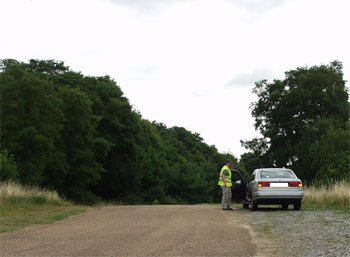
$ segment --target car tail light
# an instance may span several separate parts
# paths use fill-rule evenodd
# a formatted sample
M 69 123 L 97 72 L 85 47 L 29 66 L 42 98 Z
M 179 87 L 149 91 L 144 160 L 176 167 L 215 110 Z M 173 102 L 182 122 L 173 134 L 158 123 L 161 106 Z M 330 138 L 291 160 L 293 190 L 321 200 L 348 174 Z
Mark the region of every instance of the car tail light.
M 257 187 L 270 187 L 270 182 L 258 182 Z
M 289 182 L 289 187 L 302 187 L 303 186 L 301 182 L 296 181 L 294 182 Z

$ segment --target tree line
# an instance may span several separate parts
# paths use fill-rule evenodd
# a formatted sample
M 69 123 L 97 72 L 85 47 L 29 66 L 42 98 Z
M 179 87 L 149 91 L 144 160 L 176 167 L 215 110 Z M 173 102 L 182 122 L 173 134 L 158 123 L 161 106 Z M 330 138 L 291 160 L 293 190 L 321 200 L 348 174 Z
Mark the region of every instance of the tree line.
M 1 88 L 1 180 L 11 179 L 27 185 L 33 185 L 55 190 L 64 196 L 76 202 L 92 203 L 99 200 L 118 200 L 127 203 L 162 203 L 167 204 L 184 203 L 219 202 L 221 197 L 217 183 L 219 170 L 226 159 L 232 159 L 246 177 L 257 167 L 290 167 L 307 183 L 318 181 L 322 183 L 332 180 L 349 179 L 350 148 L 349 141 L 349 98 L 342 72 L 342 64 L 336 61 L 326 65 L 299 68 L 286 72 L 285 80 L 275 80 L 271 83 L 265 80 L 257 82 L 253 91 L 258 97 L 257 102 L 250 104 L 257 128 L 263 137 L 241 142 L 249 151 L 238 159 L 229 153 L 219 153 L 215 146 L 206 144 L 198 133 L 194 133 L 181 127 L 168 127 L 160 122 L 144 120 L 140 113 L 134 110 L 116 82 L 108 76 L 92 77 L 71 70 L 61 62 L 50 60 L 31 60 L 26 63 L 7 58 L 1 62 L 0 84 Z
M 1 82 L 1 155 L 2 165 L 1 180 L 12 179 L 27 185 L 39 186 L 55 190 L 73 201 L 89 203 L 99 199 L 110 200 L 118 200 L 131 203 L 189 203 L 214 202 L 220 200 L 220 193 L 217 186 L 218 170 L 227 157 L 236 160 L 232 155 L 219 153 L 215 146 L 208 146 L 199 135 L 180 127 L 167 128 L 164 124 L 143 119 L 139 113 L 133 109 L 127 98 L 123 94 L 120 88 L 109 76 L 95 77 L 85 76 L 79 72 L 72 71 L 61 62 L 50 60 L 30 60 L 28 64 L 9 59 L 2 61 Z
M 258 100 L 251 104 L 252 115 L 255 120 L 255 128 L 260 131 L 262 137 L 240 142 L 251 152 L 241 156 L 241 161 L 246 163 L 247 168 L 272 166 L 292 168 L 303 181 L 308 184 L 328 184 L 337 181 L 350 179 L 350 131 L 349 127 L 350 113 L 349 95 L 343 78 L 342 63 L 338 61 L 334 61 L 329 64 L 309 67 L 302 67 L 286 72 L 284 81 L 276 79 L 270 84 L 266 79 L 256 82 L 253 92 L 258 96 Z

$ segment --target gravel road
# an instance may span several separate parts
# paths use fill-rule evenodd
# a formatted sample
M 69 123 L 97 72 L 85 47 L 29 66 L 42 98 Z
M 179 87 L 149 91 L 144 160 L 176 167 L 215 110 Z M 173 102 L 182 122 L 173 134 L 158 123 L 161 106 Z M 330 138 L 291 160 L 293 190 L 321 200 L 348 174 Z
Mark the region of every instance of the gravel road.
M 105 207 L 89 211 L 49 225 L 35 226 L 13 232 L 0 234 L 0 256 L 253 256 L 257 257 L 280 256 L 332 256 L 350 256 L 350 214 L 330 211 L 300 211 L 276 209 L 272 208 L 260 209 L 256 212 L 239 208 L 232 211 L 223 211 L 217 206 L 121 206 Z
M 323 256 L 336 257 L 343 257 L 350 256 L 350 213 L 331 211 L 313 211 L 303 210 L 299 211 L 289 210 L 284 211 L 279 209 L 269 208 L 250 213 L 250 219 L 261 226 L 266 225 L 269 229 L 265 232 L 261 232 L 261 234 L 270 233 L 276 238 L 279 243 L 284 245 L 284 249 L 286 256 L 317 257 Z
M 126 206 L 106 207 L 86 212 L 52 224 L 30 227 L 23 230 L 1 234 L 1 256 L 256 256 L 256 247 L 253 241 L 250 231 L 248 213 L 229 211 L 222 211 L 219 206 L 200 206 Z

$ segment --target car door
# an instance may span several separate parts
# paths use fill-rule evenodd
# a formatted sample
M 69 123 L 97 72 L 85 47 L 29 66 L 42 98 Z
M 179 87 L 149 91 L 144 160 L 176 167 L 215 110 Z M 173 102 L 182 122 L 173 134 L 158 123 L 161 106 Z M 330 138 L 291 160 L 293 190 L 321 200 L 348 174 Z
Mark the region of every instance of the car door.
M 234 169 L 230 169 L 231 171 L 231 177 L 232 185 L 231 189 L 232 193 L 232 200 L 238 202 L 238 203 L 245 199 L 247 187 L 247 185 L 240 171 Z
M 251 175 L 248 182 L 247 188 L 248 194 L 248 198 L 251 198 L 252 192 L 256 186 L 257 182 L 256 184 L 256 178 L 257 170 L 254 170 L 254 171 Z

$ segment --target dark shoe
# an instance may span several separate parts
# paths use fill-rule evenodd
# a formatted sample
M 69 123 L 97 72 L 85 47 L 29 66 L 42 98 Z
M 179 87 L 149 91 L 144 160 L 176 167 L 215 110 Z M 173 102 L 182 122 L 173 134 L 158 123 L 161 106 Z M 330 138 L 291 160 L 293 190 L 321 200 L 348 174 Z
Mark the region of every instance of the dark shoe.
M 231 208 L 225 208 L 222 210 L 234 210 Z

